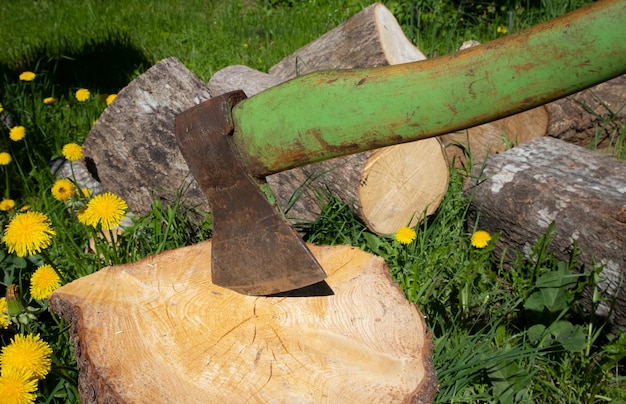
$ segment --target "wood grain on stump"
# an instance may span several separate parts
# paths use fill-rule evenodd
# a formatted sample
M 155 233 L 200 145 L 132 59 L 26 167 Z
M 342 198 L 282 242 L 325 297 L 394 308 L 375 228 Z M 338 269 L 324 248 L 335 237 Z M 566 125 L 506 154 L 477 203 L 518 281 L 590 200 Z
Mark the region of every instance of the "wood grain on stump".
M 327 284 L 333 294 L 302 297 L 250 297 L 211 284 L 210 258 L 211 242 L 207 242 L 151 256 L 136 263 L 106 268 L 62 287 L 50 297 L 51 308 L 69 322 L 79 369 L 79 385 L 82 402 L 134 403 L 281 402 L 313 403 L 318 402 L 430 402 L 437 386 L 431 363 L 431 340 L 420 313 L 391 279 L 383 259 L 348 246 L 309 246 L 327 273 Z

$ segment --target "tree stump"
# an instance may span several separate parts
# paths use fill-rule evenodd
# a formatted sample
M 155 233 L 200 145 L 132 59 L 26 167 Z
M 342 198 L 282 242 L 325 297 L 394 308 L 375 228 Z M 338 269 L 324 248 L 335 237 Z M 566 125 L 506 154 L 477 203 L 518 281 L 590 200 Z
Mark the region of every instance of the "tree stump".
M 307 295 L 264 297 L 245 296 L 212 284 L 210 267 L 211 241 L 150 256 L 136 263 L 106 268 L 61 287 L 50 296 L 52 309 L 69 322 L 79 370 L 79 387 L 82 403 L 135 403 L 280 402 L 394 402 L 431 402 L 438 384 L 431 363 L 431 339 L 420 313 L 392 280 L 383 259 L 349 246 L 309 246 L 327 273 L 326 287 Z
M 500 154 L 489 156 L 483 169 L 476 167 L 473 174 L 479 182 L 466 190 L 472 199 L 469 216 L 472 220 L 479 218 L 479 227 L 493 233 L 500 232 L 496 252 L 500 257 L 506 250 L 530 253 L 530 245 L 546 232 L 550 224 L 554 222 L 551 248 L 559 259 L 568 260 L 573 242 L 577 242 L 582 253 L 577 261 L 589 269 L 593 268 L 594 262 L 604 266 L 600 286 L 608 300 L 598 307 L 597 314 L 607 316 L 610 306 L 615 299 L 614 311 L 610 319 L 615 324 L 626 327 L 626 284 L 623 280 L 626 274 L 626 162 L 549 137 L 541 137 Z

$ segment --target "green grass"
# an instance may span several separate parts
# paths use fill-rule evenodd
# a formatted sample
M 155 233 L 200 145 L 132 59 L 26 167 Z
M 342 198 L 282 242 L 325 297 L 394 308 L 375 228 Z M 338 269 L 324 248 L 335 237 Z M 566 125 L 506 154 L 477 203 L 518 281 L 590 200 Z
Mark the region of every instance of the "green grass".
M 493 240 L 485 250 L 472 247 L 465 217 L 468 203 L 463 193 L 463 176 L 453 171 L 449 190 L 436 213 L 417 227 L 417 241 L 403 247 L 391 237 L 376 237 L 354 216 L 349 208 L 331 197 L 319 219 L 303 228 L 309 241 L 324 244 L 351 244 L 385 258 L 393 277 L 403 289 L 408 299 L 420 308 L 434 337 L 433 363 L 439 379 L 439 390 L 436 401 L 441 403 L 493 401 L 495 397 L 504 402 L 602 402 L 602 396 L 624 401 L 626 395 L 619 389 L 624 387 L 622 358 L 626 356 L 625 333 L 613 334 L 605 331 L 602 319 L 596 319 L 578 303 L 584 287 L 596 288 L 600 268 L 581 276 L 581 268 L 576 261 L 578 250 L 573 250 L 570 262 L 557 261 L 548 251 L 551 230 L 537 242 L 528 259 L 519 254 L 514 262 L 494 262 L 492 256 Z M 608 351 L 615 352 L 612 357 L 605 356 Z
M 355 2 L 338 6 L 333 2 L 303 7 L 269 7 L 258 1 L 239 1 L 197 0 L 181 2 L 163 1 L 118 0 L 106 1 L 42 0 L 44 1 L 4 2 L 0 6 L 0 35 L 3 39 L 3 51 L 0 57 L 0 66 L 11 71 L 33 70 L 33 65 L 38 62 L 48 63 L 48 58 L 55 58 L 73 72 L 75 77 L 63 76 L 64 80 L 78 86 L 100 88 L 102 92 L 116 92 L 132 75 L 169 56 L 176 56 L 201 78 L 207 80 L 218 70 L 228 65 L 245 64 L 260 70 L 266 70 L 294 50 L 334 27 L 362 8 L 366 2 Z M 127 76 L 125 80 L 114 80 L 109 76 L 121 73 Z
M 11 324 L 0 332 L 0 346 L 7 346 L 15 333 L 38 333 L 54 348 L 52 372 L 38 384 L 38 402 L 77 402 L 76 369 L 66 324 L 49 310 L 47 301 L 34 300 L 29 294 L 30 276 L 40 264 L 49 261 L 70 280 L 87 275 L 107 265 L 136 260 L 144 256 L 210 238 L 210 216 L 200 225 L 190 224 L 188 209 L 179 204 L 164 207 L 156 200 L 149 215 L 136 218 L 114 245 L 99 236 L 106 232 L 77 222 L 76 212 L 86 201 L 76 198 L 72 209 L 53 198 L 50 189 L 54 181 L 47 163 L 60 155 L 64 144 L 83 141 L 105 106 L 104 100 L 161 58 L 176 56 L 205 81 L 216 71 L 231 64 L 245 64 L 264 71 L 299 47 L 316 38 L 369 4 L 361 1 L 299 0 L 173 1 L 25 0 L 0 3 L 0 37 L 4 39 L 0 58 L 0 102 L 16 124 L 26 127 L 27 136 L 19 143 L 8 140 L 8 128 L 0 123 L 0 151 L 10 152 L 14 161 L 0 168 L 2 198 L 15 200 L 15 209 L 0 212 L 2 229 L 24 205 L 48 215 L 56 232 L 52 245 L 43 253 L 21 258 L 7 252 L 5 244 L 0 244 L 0 297 L 10 285 L 17 285 L 21 307 L 14 302 L 10 308 Z M 373 235 L 348 209 L 329 195 L 320 219 L 300 226 L 308 241 L 323 244 L 351 244 L 383 257 L 408 299 L 418 305 L 434 338 L 433 363 L 440 381 L 437 402 L 618 402 L 626 400 L 625 362 L 626 334 L 612 330 L 577 304 L 583 287 L 595 288 L 599 269 L 580 276 L 576 249 L 568 262 L 558 261 L 548 251 L 550 232 L 535 243 L 532 255 L 504 263 L 493 259 L 494 240 L 485 249 L 472 248 L 466 217 L 469 202 L 462 189 L 463 174 L 451 170 L 449 190 L 436 213 L 416 227 L 416 241 L 404 247 L 392 238 Z M 576 1 L 514 1 L 494 3 L 439 0 L 386 1 L 410 36 L 428 56 L 454 51 L 464 40 L 475 39 L 483 42 L 503 35 L 502 26 L 513 32 L 563 13 L 584 3 Z M 626 128 L 612 123 L 610 112 L 605 123 L 611 130 L 609 152 L 626 159 Z M 73 94 L 80 87 L 92 90 L 92 98 L 78 103 Z M 34 82 L 20 82 L 16 76 L 26 69 L 38 73 Z M 59 101 L 47 106 L 40 101 L 51 95 Z

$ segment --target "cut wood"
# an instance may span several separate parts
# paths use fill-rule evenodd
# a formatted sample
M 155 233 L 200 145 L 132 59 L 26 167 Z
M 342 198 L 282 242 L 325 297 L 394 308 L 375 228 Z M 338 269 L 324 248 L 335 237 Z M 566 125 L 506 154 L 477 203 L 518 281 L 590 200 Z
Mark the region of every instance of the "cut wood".
M 358 189 L 358 207 L 360 214 L 368 228 L 377 234 L 387 234 L 395 232 L 401 227 L 418 225 L 426 216 L 433 214 L 439 206 L 447 190 L 449 181 L 449 168 L 442 154 L 442 149 L 438 139 L 425 139 L 420 141 L 380 149 L 371 154 L 362 170 L 360 187 Z
M 330 193 L 351 207 L 373 232 L 380 234 L 394 233 L 399 227 L 416 224 L 427 214 L 431 214 L 439 205 L 447 189 L 449 173 L 438 139 L 426 139 L 420 141 L 338 158 L 272 175 L 267 180 L 279 203 L 293 222 L 312 221 L 316 219 L 326 201 L 320 194 Z M 384 5 L 376 3 L 357 14 L 343 24 L 295 52 L 270 69 L 271 73 L 285 80 L 300 74 L 319 70 L 343 68 L 374 67 L 422 60 L 426 57 L 406 38 L 395 18 Z M 214 76 L 209 83 L 210 90 L 218 89 L 226 92 L 242 88 L 248 95 L 257 93 L 273 84 L 272 76 L 244 67 L 228 67 Z
M 596 146 L 601 149 L 613 148 L 618 141 L 617 137 L 623 132 L 623 127 L 626 123 L 626 74 L 611 80 L 545 105 L 549 115 L 549 126 L 546 134 L 581 146 Z
M 180 196 L 186 205 L 208 212 L 208 201 L 191 175 L 177 145 L 174 132 L 174 121 L 177 114 L 211 97 L 207 86 L 174 58 L 167 58 L 156 64 L 121 90 L 112 104 L 107 107 L 91 130 L 83 145 L 87 167 L 106 189 L 122 197 L 127 203 L 132 212 L 142 215 L 149 213 L 153 199 L 169 204 Z
M 479 227 L 493 233 L 500 232 L 496 253 L 500 257 L 505 250 L 530 253 L 530 246 L 547 231 L 549 225 L 554 222 L 551 250 L 561 259 L 568 260 L 572 246 L 575 240 L 582 252 L 578 260 L 589 271 L 595 263 L 604 266 L 600 286 L 607 300 L 599 306 L 597 314 L 606 316 L 615 300 L 614 311 L 610 319 L 615 325 L 626 326 L 626 237 L 626 162 L 549 137 L 541 137 L 500 154 L 489 156 L 484 167 L 475 167 L 474 176 L 480 179 L 477 185 L 468 188 L 467 193 L 471 195 L 470 218 L 479 220 Z
M 448 163 L 465 172 L 470 173 L 475 165 L 482 165 L 488 156 L 504 151 L 507 147 L 521 144 L 534 138 L 546 135 L 548 124 L 548 116 L 545 107 L 541 106 L 521 113 L 465 130 L 440 136 L 440 141 L 443 146 Z M 464 50 L 481 44 L 477 41 L 470 40 L 463 43 L 458 50 Z
M 418 50 L 404 34 L 401 27 L 391 12 L 383 4 L 375 3 L 358 13 L 342 24 L 288 56 L 269 69 L 269 74 L 285 78 L 290 78 L 315 71 L 329 69 L 339 69 L 362 68 L 397 64 L 426 59 L 423 53 Z
M 474 165 L 482 165 L 489 155 L 503 152 L 508 146 L 519 145 L 537 137 L 546 135 L 548 124 L 548 115 L 544 106 L 542 106 L 489 123 L 457 132 L 440 136 L 440 140 L 444 148 L 446 157 L 449 163 L 466 172 L 471 172 Z
M 210 241 L 199 244 L 150 256 L 136 263 L 106 268 L 61 287 L 50 296 L 51 308 L 71 324 L 70 331 L 79 370 L 79 389 L 82 403 L 141 403 L 278 402 L 318 403 L 327 402 L 431 402 L 438 387 L 431 361 L 432 342 L 422 315 L 390 278 L 388 269 L 382 259 L 349 246 L 309 246 L 328 274 L 327 286 L 308 296 L 254 297 L 240 294 L 211 284 Z

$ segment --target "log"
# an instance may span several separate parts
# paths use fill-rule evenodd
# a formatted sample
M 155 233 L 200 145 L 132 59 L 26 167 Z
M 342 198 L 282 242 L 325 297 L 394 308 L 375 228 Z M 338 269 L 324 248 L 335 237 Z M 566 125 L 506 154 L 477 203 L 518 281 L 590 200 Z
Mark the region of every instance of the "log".
M 139 262 L 106 268 L 61 287 L 49 299 L 52 309 L 69 322 L 79 371 L 79 389 L 82 403 L 133 403 L 282 402 L 431 402 L 438 387 L 431 363 L 432 342 L 421 314 L 392 280 L 383 259 L 349 246 L 309 246 L 327 273 L 327 286 L 310 295 L 263 297 L 246 296 L 212 284 L 210 266 L 211 241 L 146 257 Z
M 610 149 L 615 146 L 618 137 L 623 131 L 623 127 L 626 123 L 626 74 L 546 105 L 549 116 L 549 125 L 546 134 L 571 143 L 586 147 L 593 146 L 602 149 Z
M 449 164 L 466 173 L 471 173 L 475 165 L 482 165 L 489 155 L 502 152 L 512 145 L 517 145 L 546 134 L 548 125 L 548 116 L 545 106 L 535 108 L 505 118 L 461 131 L 440 136 L 440 141 L 443 147 L 446 158 Z M 463 43 L 458 50 L 464 50 L 481 44 L 477 41 L 471 40 Z
M 466 130 L 440 136 L 440 141 L 444 148 L 447 161 L 464 172 L 470 173 L 476 165 L 482 165 L 487 157 L 492 154 L 496 154 L 506 150 L 507 146 L 518 145 L 540 136 L 545 136 L 548 128 L 548 115 L 544 106 L 536 108 Z
M 153 200 L 158 199 L 167 204 L 181 197 L 184 204 L 200 211 L 198 217 L 208 210 L 208 201 L 191 175 L 176 142 L 174 128 L 175 115 L 201 102 L 210 98 L 208 87 L 175 58 L 167 58 L 153 66 L 120 91 L 114 101 L 105 109 L 85 140 L 83 147 L 87 167 L 96 180 L 100 181 L 105 189 L 118 195 L 124 199 L 132 212 L 143 216 L 149 212 Z
M 439 205 L 447 189 L 449 177 L 449 171 L 438 140 L 426 139 L 420 141 L 338 158 L 272 175 L 267 180 L 279 204 L 292 222 L 312 221 L 316 219 L 326 201 L 320 194 L 324 195 L 328 192 L 350 206 L 372 232 L 379 234 L 389 234 L 404 226 L 418 224 L 425 216 L 433 213 Z M 258 93 L 271 85 L 277 76 L 285 80 L 300 74 L 326 69 L 372 67 L 422 60 L 426 57 L 406 38 L 395 18 L 384 5 L 376 3 L 357 14 L 343 24 L 293 53 L 271 68 L 270 75 L 243 67 L 229 67 L 215 74 L 209 82 L 209 87 L 214 94 L 216 88 L 224 92 L 242 89 L 249 95 Z M 294 68 L 298 62 L 302 68 Z
M 414 226 L 436 210 L 447 190 L 449 179 L 448 167 L 438 139 L 432 138 L 397 146 L 393 146 L 373 151 L 338 158 L 269 176 L 267 181 L 276 196 L 277 203 L 286 210 L 287 217 L 294 223 L 315 220 L 326 202 L 325 196 L 332 195 L 348 205 L 374 234 L 394 234 L 402 226 Z
M 470 224 L 479 219 L 479 227 L 493 233 L 501 233 L 495 249 L 497 257 L 502 257 L 504 251 L 530 252 L 530 246 L 547 231 L 549 225 L 554 221 L 554 231 L 550 247 L 559 259 L 568 260 L 574 240 L 578 243 L 581 253 L 578 262 L 588 269 L 593 268 L 594 262 L 605 266 L 601 276 L 600 286 L 607 300 L 599 306 L 596 314 L 606 317 L 609 313 L 609 307 L 615 299 L 615 306 L 609 320 L 620 326 L 626 326 L 626 283 L 622 281 L 626 274 L 626 179 L 626 162 L 550 137 L 541 137 L 502 153 L 490 156 L 484 167 L 476 167 L 473 173 L 479 179 L 477 184 L 466 189 L 471 201 L 469 212 Z
M 425 60 L 426 56 L 416 48 L 404 34 L 401 27 L 391 12 L 382 3 L 375 3 L 355 15 L 347 21 L 317 39 L 294 52 L 269 69 L 269 74 L 287 79 L 318 70 L 341 68 L 346 69 L 371 67 L 405 63 L 409 61 Z
M 220 70 L 213 75 L 208 82 L 208 86 L 210 93 L 216 96 L 229 92 L 239 90 L 243 90 L 248 98 L 260 92 L 277 85 L 286 80 L 286 79 L 253 69 L 247 66 L 239 65 L 233 65 Z

